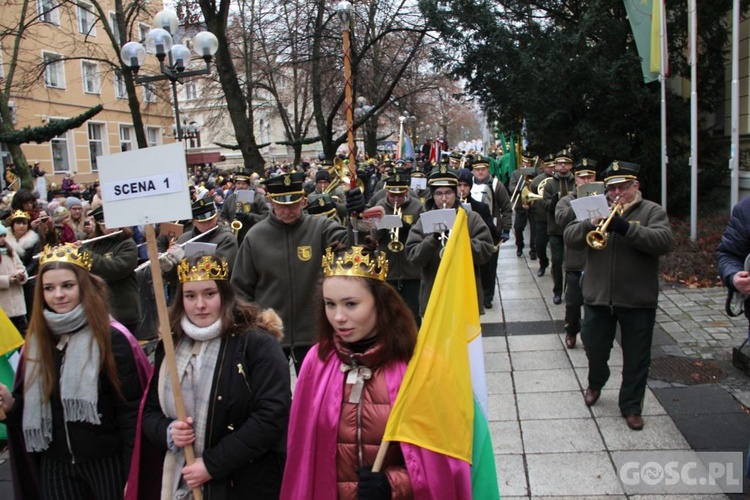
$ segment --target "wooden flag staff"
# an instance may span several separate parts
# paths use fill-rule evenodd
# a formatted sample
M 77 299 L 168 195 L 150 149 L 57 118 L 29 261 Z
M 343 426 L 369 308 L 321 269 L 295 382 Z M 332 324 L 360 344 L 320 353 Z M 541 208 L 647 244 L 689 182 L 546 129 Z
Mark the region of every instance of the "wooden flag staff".
M 177 371 L 174 347 L 168 316 L 161 272 L 159 264 L 155 231 L 152 224 L 146 224 L 147 252 L 149 258 L 159 322 L 159 330 L 165 353 L 164 361 L 167 365 L 172 387 L 178 420 L 186 422 L 187 418 L 182 391 Z M 188 445 L 183 448 L 187 465 L 192 465 L 195 461 L 195 453 L 192 445 Z M 194 500 L 202 500 L 202 491 L 200 487 L 192 488 Z
M 377 453 L 375 461 L 372 468 L 372 472 L 379 472 L 382 467 L 388 447 L 390 443 L 389 441 L 382 441 Z

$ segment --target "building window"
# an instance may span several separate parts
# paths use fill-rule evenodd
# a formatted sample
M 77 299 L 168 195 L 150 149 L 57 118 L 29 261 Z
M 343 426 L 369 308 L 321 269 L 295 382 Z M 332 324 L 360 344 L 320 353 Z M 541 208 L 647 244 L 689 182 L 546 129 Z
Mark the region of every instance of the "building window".
M 115 94 L 116 98 L 121 99 L 127 99 L 127 90 L 125 81 L 124 77 L 120 71 L 114 69 L 114 76 Z
M 161 128 L 157 127 L 146 127 L 147 137 L 147 142 L 149 147 L 153 147 L 161 144 Z
M 141 23 L 140 22 L 138 26 L 139 42 L 144 43 L 146 39 L 146 37 L 151 28 L 151 26 L 147 24 Z
M 109 16 L 109 22 L 111 31 L 115 39 L 118 43 L 122 43 L 120 38 L 119 27 L 117 22 L 116 13 L 110 11 Z
M 88 122 L 88 138 L 89 148 L 91 167 L 91 171 L 94 172 L 98 171 L 97 157 L 104 155 L 104 139 L 105 135 L 104 130 L 105 124 L 95 123 Z
M 99 94 L 101 89 L 99 72 L 98 69 L 98 64 L 94 62 L 84 61 L 82 63 L 83 86 L 84 92 L 87 93 Z
M 45 85 L 49 87 L 58 88 L 65 88 L 65 84 L 64 63 L 61 55 L 47 52 L 43 52 L 43 63 L 45 66 Z
M 59 5 L 58 0 L 37 0 L 38 12 L 40 21 L 57 25 L 61 24 L 60 23 Z
M 156 92 L 155 94 L 153 83 L 143 83 L 143 98 L 144 102 L 149 103 L 156 103 Z
M 134 130 L 132 126 L 126 125 L 120 125 L 120 150 L 124 152 L 133 150 L 133 140 Z
M 70 172 L 69 142 L 68 137 L 69 131 L 55 137 L 51 141 L 53 167 L 54 173 Z M 51 123 L 62 120 L 50 120 Z
M 194 81 L 190 81 L 190 82 L 185 83 L 185 88 L 186 100 L 193 100 L 197 99 L 197 87 L 195 82 Z
M 93 6 L 83 2 L 77 4 L 78 28 L 79 33 L 80 33 L 92 36 L 96 36 L 96 30 L 95 28 L 96 18 L 93 12 Z

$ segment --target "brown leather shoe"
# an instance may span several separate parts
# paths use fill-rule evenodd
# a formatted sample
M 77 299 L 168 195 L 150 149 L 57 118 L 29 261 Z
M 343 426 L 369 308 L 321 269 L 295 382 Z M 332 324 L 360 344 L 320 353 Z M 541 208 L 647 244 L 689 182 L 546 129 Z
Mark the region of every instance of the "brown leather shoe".
M 601 394 L 601 390 L 595 390 L 588 387 L 585 392 L 584 399 L 586 406 L 590 407 L 594 405 L 598 400 Z
M 575 334 L 566 334 L 565 340 L 566 348 L 571 349 L 575 348 L 577 338 Z
M 626 419 L 627 426 L 632 430 L 638 431 L 643 429 L 644 425 L 644 422 L 641 416 L 637 414 L 630 414 L 625 417 Z

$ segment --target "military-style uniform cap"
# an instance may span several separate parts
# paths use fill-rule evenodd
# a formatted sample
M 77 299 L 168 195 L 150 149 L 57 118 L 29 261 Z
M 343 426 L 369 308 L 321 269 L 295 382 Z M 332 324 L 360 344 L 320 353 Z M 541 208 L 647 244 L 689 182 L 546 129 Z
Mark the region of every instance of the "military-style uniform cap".
M 213 199 L 204 197 L 192 203 L 191 207 L 193 219 L 197 221 L 206 221 L 210 220 L 218 215 L 217 209 Z
M 524 161 L 533 162 L 537 154 L 533 152 L 528 150 L 524 150 L 521 154 L 523 162 Z
M 104 217 L 103 208 L 102 204 L 88 214 L 93 218 L 96 223 L 103 224 L 104 222 Z
M 554 166 L 555 156 L 555 154 L 551 153 L 546 155 L 545 155 L 543 159 L 543 163 L 547 166 Z
M 576 162 L 572 170 L 576 176 L 583 176 L 596 175 L 597 171 L 597 161 L 590 158 L 583 157 Z
M 564 149 L 559 151 L 555 154 L 554 163 L 573 163 L 573 157 L 569 149 Z
M 454 151 L 449 154 L 450 159 L 457 160 L 459 160 L 460 161 L 463 155 L 459 152 L 458 151 Z
M 608 167 L 603 174 L 605 186 L 608 186 L 614 184 L 637 180 L 637 176 L 641 167 L 639 164 L 619 160 L 615 160 Z
M 406 193 L 410 184 L 410 175 L 408 171 L 402 168 L 396 168 L 391 171 L 389 176 L 385 182 L 385 188 L 389 193 L 398 194 Z
M 332 217 L 336 215 L 336 207 L 330 195 L 326 193 L 312 193 L 308 198 L 308 204 L 306 209 L 309 214 L 317 216 L 321 216 Z
M 283 174 L 263 181 L 263 183 L 266 187 L 267 191 L 267 195 L 271 198 L 273 202 L 281 204 L 291 204 L 299 202 L 304 195 L 303 184 L 306 177 L 304 173 L 297 172 Z
M 433 169 L 428 176 L 428 187 L 434 190 L 435 188 L 448 186 L 456 188 L 458 184 L 458 174 L 456 170 L 445 165 L 441 165 Z
M 247 169 L 241 169 L 243 170 L 239 170 L 234 173 L 234 177 L 235 181 L 239 181 L 244 182 L 250 184 L 251 182 L 250 176 L 251 176 L 253 172 L 251 170 Z
M 472 162 L 472 168 L 476 169 L 477 168 L 489 168 L 490 165 L 488 157 L 478 156 L 477 155 L 477 159 Z

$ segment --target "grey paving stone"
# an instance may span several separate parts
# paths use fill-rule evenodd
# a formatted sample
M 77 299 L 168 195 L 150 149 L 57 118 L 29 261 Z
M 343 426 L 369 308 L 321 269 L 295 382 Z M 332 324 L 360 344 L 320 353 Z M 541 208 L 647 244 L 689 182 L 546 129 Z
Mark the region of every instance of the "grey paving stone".
M 487 385 L 489 394 L 513 394 L 514 390 L 511 375 L 509 372 L 492 372 L 486 374 Z
M 572 391 L 579 390 L 580 386 L 574 374 L 571 370 L 530 370 L 514 374 L 516 393 Z
M 599 400 L 591 409 L 595 417 L 620 417 L 621 413 L 618 402 L 619 389 L 614 388 L 603 390 Z M 643 417 L 654 415 L 666 415 L 667 411 L 663 407 L 650 389 L 647 388 L 642 411 Z
M 510 360 L 507 352 L 485 352 L 484 356 L 485 368 L 485 372 L 507 372 L 511 371 Z
M 495 454 L 507 455 L 510 454 L 521 454 L 524 452 L 518 420 L 514 421 L 495 421 L 489 422 L 489 427 L 491 435 L 493 450 Z
M 522 351 L 511 353 L 511 359 L 514 372 L 515 371 L 537 370 L 544 369 L 566 369 L 571 367 L 571 361 L 563 350 L 540 351 Z
M 503 300 L 503 309 L 506 321 L 544 321 L 553 319 L 543 303 L 531 301 L 527 299 L 515 299 L 513 300 Z
M 482 338 L 483 348 L 485 353 L 492 352 L 507 352 L 507 342 L 504 336 L 496 336 L 488 335 L 487 332 L 492 325 L 486 325 L 482 324 Z
M 565 349 L 558 335 L 554 334 L 547 334 L 545 335 L 523 336 L 508 336 L 508 342 L 510 353 L 521 351 L 539 351 L 561 349 L 559 350 Z
M 575 391 L 565 391 L 550 393 L 520 393 L 516 395 L 518 408 L 519 419 L 523 421 L 531 419 L 557 419 L 562 417 L 569 418 L 589 418 L 591 414 L 583 401 L 582 391 L 579 390 Z
M 618 366 L 610 365 L 610 376 L 603 389 L 612 389 L 619 390 L 622 383 L 622 372 L 621 374 L 622 367 Z M 581 382 L 582 387 L 585 389 L 588 385 L 588 367 L 581 368 L 575 368 L 576 374 Z
M 509 336 L 538 335 L 554 334 L 563 330 L 564 322 L 552 320 L 546 320 L 544 321 L 534 321 L 512 322 L 507 323 L 507 333 Z
M 526 453 L 569 453 L 587 451 L 605 451 L 604 444 L 593 419 L 589 417 L 580 419 L 570 418 L 547 420 L 521 420 L 521 426 L 523 438 L 524 449 Z
M 507 455 L 495 454 L 495 461 L 501 498 L 505 498 L 515 496 L 528 496 L 528 488 L 526 470 L 523 457 L 522 455 Z
M 628 428 L 623 417 L 598 417 L 597 422 L 608 450 L 682 450 L 689 449 L 689 445 L 668 415 L 662 416 L 644 416 L 644 428 L 640 431 L 633 431 Z
M 511 420 L 516 421 L 518 420 L 517 406 L 515 396 L 511 393 L 505 394 L 488 394 L 488 421 L 507 421 Z
M 565 495 L 578 497 L 586 495 L 616 495 L 624 493 L 616 476 L 614 468 L 606 452 L 582 452 L 575 453 L 533 454 L 527 455 L 530 488 L 532 497 Z

